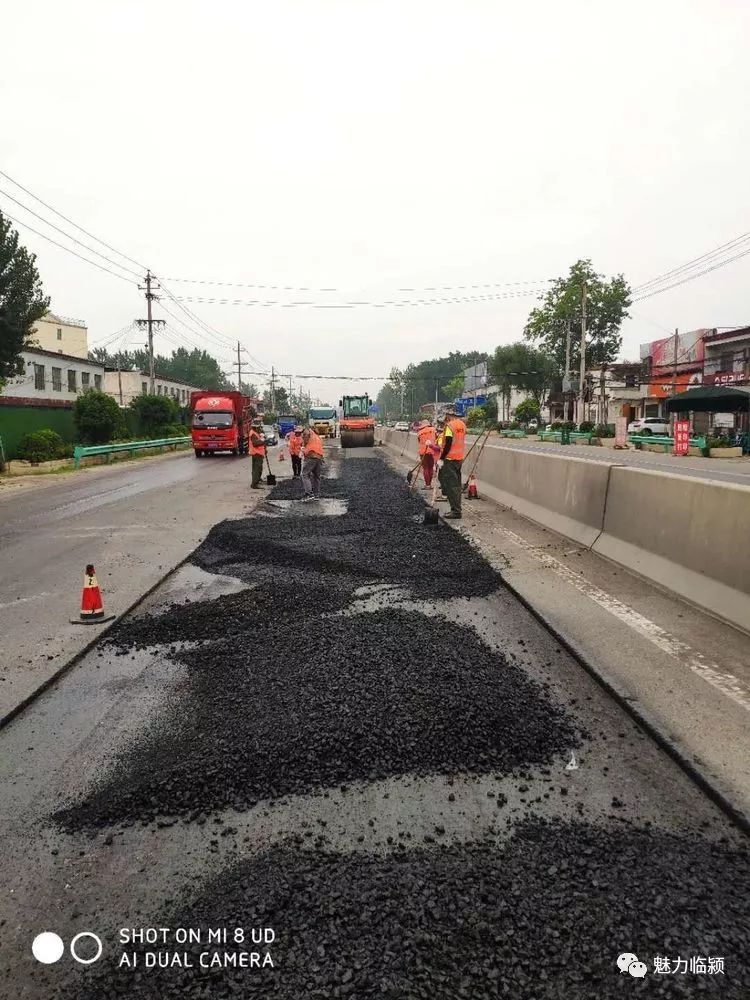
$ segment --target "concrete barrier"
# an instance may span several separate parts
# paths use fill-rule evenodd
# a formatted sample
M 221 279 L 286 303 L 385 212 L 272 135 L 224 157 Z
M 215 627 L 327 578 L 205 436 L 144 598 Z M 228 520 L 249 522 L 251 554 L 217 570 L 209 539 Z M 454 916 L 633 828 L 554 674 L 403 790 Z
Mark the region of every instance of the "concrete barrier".
M 602 535 L 593 544 L 593 550 L 746 630 L 750 629 L 750 492 L 747 486 L 620 466 L 612 466 Z
M 585 546 L 748 632 L 750 627 L 750 487 L 624 466 L 610 463 L 501 446 L 486 446 L 475 470 L 480 492 L 538 523 Z M 380 428 L 380 439 L 392 452 L 417 462 L 416 435 Z M 474 459 L 470 456 L 463 471 L 467 476 Z

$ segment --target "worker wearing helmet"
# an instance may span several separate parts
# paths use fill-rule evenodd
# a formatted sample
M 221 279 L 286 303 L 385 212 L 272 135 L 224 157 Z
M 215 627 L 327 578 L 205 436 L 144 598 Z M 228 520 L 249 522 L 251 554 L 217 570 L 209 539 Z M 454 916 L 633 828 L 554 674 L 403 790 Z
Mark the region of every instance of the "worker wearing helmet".
M 450 513 L 446 515 L 446 519 L 461 519 L 462 465 L 466 449 L 466 426 L 464 422 L 457 414 L 453 407 L 447 409 L 445 427 L 443 433 L 443 443 L 440 458 L 438 462 L 438 477 L 444 493 L 448 498 L 451 509 Z
M 265 438 L 262 429 L 262 422 L 261 418 L 257 417 L 253 419 L 250 432 L 250 454 L 252 463 L 251 478 L 251 489 L 260 489 L 263 470 L 263 462 L 266 451 Z
M 419 426 L 417 431 L 418 447 L 418 453 L 421 460 L 421 464 L 425 485 L 428 489 L 431 485 L 436 457 L 440 453 L 436 444 L 436 435 L 435 430 L 429 420 L 423 420 Z
M 306 427 L 302 434 L 304 458 L 304 465 L 302 473 L 302 478 L 304 493 L 303 501 L 320 500 L 320 484 L 324 454 L 323 443 L 318 434 L 310 427 Z
M 296 424 L 294 428 L 286 436 L 286 441 L 288 446 L 292 464 L 293 478 L 300 478 L 302 469 L 303 435 L 303 429 L 301 424 Z

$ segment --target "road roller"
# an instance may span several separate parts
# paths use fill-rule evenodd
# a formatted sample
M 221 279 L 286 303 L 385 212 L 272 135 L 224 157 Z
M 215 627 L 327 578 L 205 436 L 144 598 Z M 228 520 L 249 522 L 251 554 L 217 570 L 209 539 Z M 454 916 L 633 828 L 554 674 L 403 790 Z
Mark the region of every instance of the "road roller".
M 339 423 L 339 433 L 342 448 L 369 447 L 375 446 L 375 421 L 370 412 L 371 401 L 367 395 L 361 396 L 345 396 L 338 402 L 343 414 Z

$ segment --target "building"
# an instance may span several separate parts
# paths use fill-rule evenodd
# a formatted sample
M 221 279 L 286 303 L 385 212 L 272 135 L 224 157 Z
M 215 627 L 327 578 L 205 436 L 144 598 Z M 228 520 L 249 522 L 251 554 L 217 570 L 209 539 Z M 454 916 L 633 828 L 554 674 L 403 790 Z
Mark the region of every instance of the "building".
M 464 412 L 476 405 L 482 405 L 489 397 L 497 397 L 498 421 L 511 421 L 517 404 L 527 398 L 529 394 L 513 388 L 506 394 L 501 393 L 497 384 L 491 383 L 488 371 L 488 363 L 484 361 L 465 369 L 462 373 L 464 384 L 462 395 L 455 401 Z
M 85 358 L 88 353 L 88 333 L 85 321 L 67 318 L 50 312 L 37 322 L 31 334 L 33 345 L 45 351 L 57 353 L 77 358 Z
M 138 370 L 124 370 L 107 368 L 105 372 L 103 390 L 113 396 L 121 407 L 128 407 L 132 400 L 138 396 L 148 394 L 149 390 L 149 372 Z M 181 406 L 188 406 L 191 392 L 198 391 L 200 387 L 193 386 L 180 380 L 156 374 L 154 386 L 154 394 L 170 396 Z
M 618 417 L 625 417 L 629 422 L 635 419 L 639 414 L 648 385 L 644 363 L 639 361 L 618 361 L 603 365 L 588 372 L 586 377 L 590 387 L 590 421 L 601 424 L 614 424 Z
M 711 331 L 704 339 L 704 348 L 705 352 L 704 363 L 703 384 L 708 386 L 743 385 L 750 383 L 750 326 L 736 329 Z
M 24 370 L 22 375 L 8 380 L 0 395 L 19 401 L 26 400 L 31 404 L 46 400 L 72 404 L 80 393 L 90 388 L 102 388 L 105 371 L 104 365 L 84 357 L 27 347 L 21 354 Z
M 703 328 L 682 334 L 678 334 L 640 345 L 640 356 L 645 365 L 644 384 L 645 391 L 642 395 L 640 417 L 661 417 L 666 415 L 664 401 L 670 396 L 702 384 L 704 357 L 704 343 L 706 336 L 714 332 L 710 329 Z

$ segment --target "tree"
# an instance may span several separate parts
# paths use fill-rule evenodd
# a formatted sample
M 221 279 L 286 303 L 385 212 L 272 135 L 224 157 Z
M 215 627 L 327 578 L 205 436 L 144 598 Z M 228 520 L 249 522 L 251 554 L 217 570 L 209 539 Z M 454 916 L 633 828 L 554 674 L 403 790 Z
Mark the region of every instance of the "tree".
M 435 401 L 436 389 L 438 401 L 443 402 L 451 401 L 456 396 L 446 391 L 447 386 L 466 369 L 487 360 L 487 354 L 479 351 L 460 352 L 456 351 L 445 357 L 427 360 L 416 364 L 411 364 L 403 371 L 393 367 L 388 379 L 381 389 L 376 400 L 381 412 L 396 415 L 402 412 L 401 402 L 403 398 L 403 412 L 409 412 L 416 415 L 422 405 Z
M 564 372 L 566 335 L 569 322 L 571 327 L 571 370 L 576 373 L 580 367 L 580 348 L 582 305 L 582 285 L 586 282 L 586 362 L 591 367 L 615 360 L 623 343 L 620 331 L 623 320 L 629 317 L 628 310 L 631 304 L 631 290 L 622 273 L 605 282 L 603 276 L 594 271 L 590 260 L 582 259 L 572 265 L 568 277 L 556 279 L 542 298 L 542 305 L 531 311 L 523 333 L 528 340 L 539 343 L 554 359 L 559 372 Z
M 24 373 L 21 351 L 30 345 L 34 323 L 45 315 L 50 305 L 50 299 L 44 295 L 40 278 L 36 266 L 36 257 L 19 244 L 18 234 L 0 211 L 0 389 L 8 378 L 20 375 Z
M 230 390 L 234 387 L 222 370 L 218 361 L 204 350 L 196 348 L 189 351 L 183 346 L 173 351 L 170 357 L 157 354 L 154 359 L 154 369 L 159 376 L 181 380 L 199 389 Z M 149 371 L 149 360 L 147 351 L 140 349 L 129 351 L 120 351 L 113 354 L 102 348 L 95 348 L 89 352 L 89 357 L 112 368 L 133 369 Z
M 485 425 L 486 413 L 483 407 L 472 407 L 467 410 L 465 420 L 466 426 L 471 428 Z
M 85 444 L 105 444 L 111 441 L 122 424 L 122 415 L 114 398 L 101 390 L 91 389 L 78 396 L 74 404 L 74 422 L 79 442 Z
M 179 405 L 172 397 L 164 395 L 150 395 L 146 394 L 134 397 L 130 404 L 130 408 L 136 415 L 139 434 L 154 437 L 158 437 L 163 430 L 178 420 L 179 416 Z
M 540 415 L 540 405 L 539 401 L 533 398 L 527 398 L 519 403 L 515 409 L 514 416 L 516 420 L 522 423 L 527 423 L 533 418 L 539 419 Z
M 529 393 L 540 404 L 551 387 L 557 374 L 554 359 L 545 351 L 537 350 L 522 342 L 499 346 L 487 365 L 492 379 L 496 382 L 508 408 L 510 404 L 511 390 L 515 389 Z
M 457 375 L 442 387 L 443 392 L 452 399 L 461 397 L 464 389 L 464 380 L 463 375 Z
M 259 397 L 259 392 L 258 387 L 254 384 L 241 381 L 240 386 L 240 390 L 242 394 L 253 398 Z

